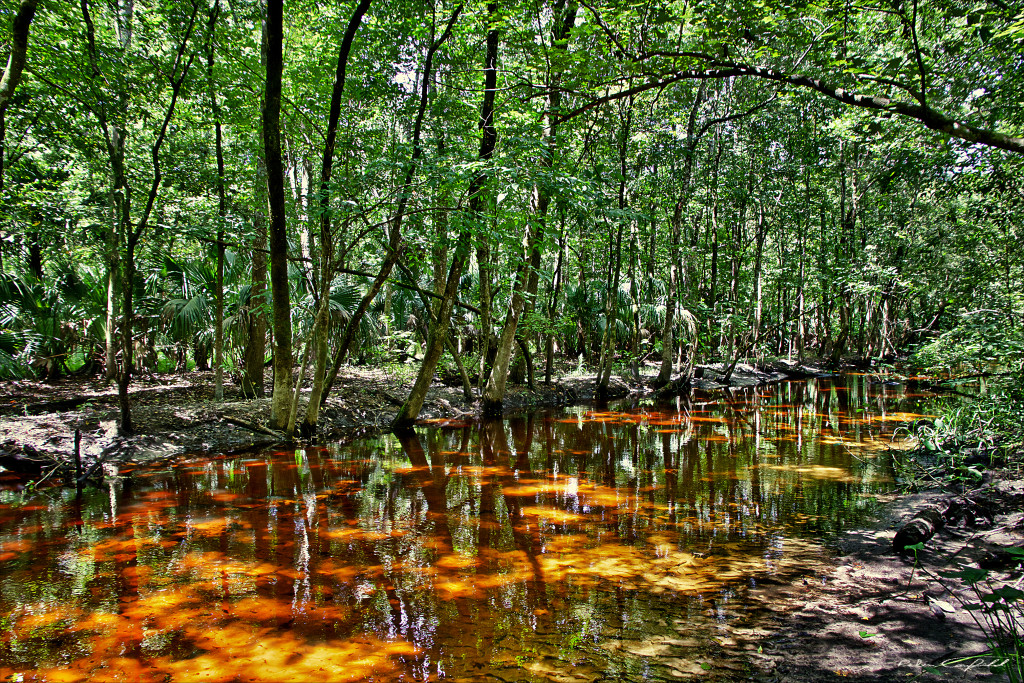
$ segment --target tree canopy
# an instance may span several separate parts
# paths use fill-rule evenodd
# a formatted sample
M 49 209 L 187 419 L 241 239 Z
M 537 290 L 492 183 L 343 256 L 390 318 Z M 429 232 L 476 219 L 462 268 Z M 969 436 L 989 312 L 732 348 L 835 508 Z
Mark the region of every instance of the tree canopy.
M 449 371 L 491 409 L 501 408 L 506 382 L 549 380 L 559 359 L 594 367 L 602 391 L 613 372 L 641 373 L 643 364 L 661 363 L 660 384 L 690 372 L 694 362 L 816 354 L 837 362 L 846 354 L 882 358 L 917 348 L 924 363 L 1018 364 L 1024 355 L 1021 241 L 1024 145 L 1024 10 L 1001 0 L 881 0 L 877 3 L 762 1 L 593 2 L 576 0 L 467 4 L 414 0 L 344 3 L 121 0 L 50 4 L 2 2 L 8 57 L 0 91 L 0 374 L 104 372 L 122 388 L 122 430 L 132 430 L 128 389 L 133 372 L 215 365 L 250 395 L 263 395 L 263 363 L 273 356 L 275 421 L 280 429 L 313 432 L 340 363 L 410 362 L 425 385 Z M 315 388 L 305 416 L 298 416 L 297 388 L 308 377 Z M 418 413 L 416 388 L 400 415 L 403 424 Z

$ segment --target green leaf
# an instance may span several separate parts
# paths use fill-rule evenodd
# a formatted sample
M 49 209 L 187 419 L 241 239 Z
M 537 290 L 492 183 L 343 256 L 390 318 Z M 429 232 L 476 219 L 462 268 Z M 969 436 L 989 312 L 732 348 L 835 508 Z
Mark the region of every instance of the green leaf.
M 861 638 L 865 639 L 875 637 L 879 635 L 876 633 L 871 633 L 864 631 L 859 631 L 859 634 Z
M 956 572 L 944 572 L 940 574 L 946 578 L 958 578 L 969 584 L 975 584 L 985 579 L 989 575 L 986 570 L 971 568 L 967 568 Z
M 1012 586 L 1003 586 L 989 594 L 981 597 L 983 601 L 995 602 L 1000 600 L 1004 600 L 1010 603 L 1017 601 L 1024 596 L 1024 592 Z

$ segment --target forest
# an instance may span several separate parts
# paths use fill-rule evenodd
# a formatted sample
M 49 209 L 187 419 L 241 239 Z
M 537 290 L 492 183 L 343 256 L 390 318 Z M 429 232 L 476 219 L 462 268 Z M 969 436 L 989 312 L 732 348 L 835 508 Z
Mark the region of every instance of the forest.
M 0 647 L 2 680 L 261 681 L 301 680 L 704 681 L 1024 681 L 1024 12 L 1022 0 L 461 0 L 0 0 Z
M 601 396 L 614 376 L 643 376 L 655 387 L 688 379 L 697 363 L 719 363 L 730 372 L 739 360 L 816 357 L 833 368 L 850 356 L 888 363 L 912 353 L 919 368 L 1015 369 L 1024 358 L 1024 265 L 1021 258 L 1024 59 L 1024 11 L 1005 0 L 757 1 L 649 0 L 635 3 L 564 0 L 465 3 L 412 0 L 349 3 L 131 0 L 3 3 L 7 63 L 0 86 L 0 372 L 6 379 L 99 375 L 119 388 L 119 431 L 133 433 L 131 386 L 144 373 L 213 369 L 216 398 L 232 383 L 247 397 L 271 397 L 274 429 L 311 436 L 342 365 L 406 364 L 417 377 L 393 424 L 412 424 L 434 377 L 454 376 L 485 414 L 500 413 L 510 383 L 549 383 L 560 368 L 588 368 Z

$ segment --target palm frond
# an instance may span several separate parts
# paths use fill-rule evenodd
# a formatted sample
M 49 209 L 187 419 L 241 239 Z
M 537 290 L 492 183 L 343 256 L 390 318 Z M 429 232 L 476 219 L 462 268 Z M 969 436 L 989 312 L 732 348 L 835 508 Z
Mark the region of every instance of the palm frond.
M 698 321 L 695 315 L 687 309 L 680 309 L 677 319 L 678 321 L 686 332 L 688 338 L 692 338 L 697 335 Z

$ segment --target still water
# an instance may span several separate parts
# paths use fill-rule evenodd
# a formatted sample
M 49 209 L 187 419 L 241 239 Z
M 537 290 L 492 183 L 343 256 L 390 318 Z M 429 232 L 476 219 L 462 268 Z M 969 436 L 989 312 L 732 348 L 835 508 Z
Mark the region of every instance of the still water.
M 547 412 L 480 424 L 446 422 L 339 447 L 195 458 L 141 467 L 77 500 L 73 491 L 52 489 L 30 497 L 11 489 L 0 492 L 0 679 L 68 681 L 415 681 L 419 680 L 638 681 L 744 677 L 746 652 L 757 649 L 770 587 L 819 580 L 828 565 L 827 538 L 855 526 L 876 495 L 891 486 L 892 442 L 927 406 L 927 399 L 858 375 L 837 381 L 794 382 L 663 405 L 645 403 Z

